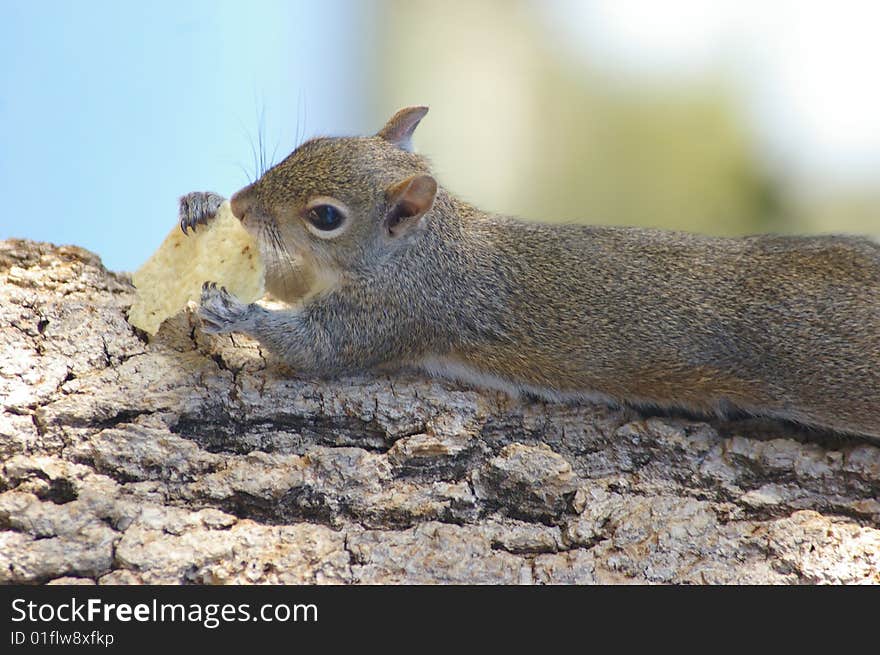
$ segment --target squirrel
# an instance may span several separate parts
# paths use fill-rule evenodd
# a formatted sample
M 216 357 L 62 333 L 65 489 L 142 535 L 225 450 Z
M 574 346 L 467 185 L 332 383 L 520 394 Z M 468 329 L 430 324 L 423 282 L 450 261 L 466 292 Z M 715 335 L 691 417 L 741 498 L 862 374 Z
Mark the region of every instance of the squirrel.
M 480 210 L 437 184 L 426 158 L 412 151 L 412 134 L 429 109 L 417 106 L 399 110 L 375 136 L 312 138 L 231 198 L 231 211 L 257 240 L 266 265 L 266 289 L 292 306 L 274 310 L 243 303 L 213 283 L 204 283 L 198 312 L 205 332 L 249 334 L 301 374 L 328 377 L 402 365 L 469 384 L 557 401 L 595 401 L 723 416 L 736 413 L 781 419 L 831 431 L 880 438 L 880 245 L 862 237 L 761 235 L 725 238 L 654 229 L 532 223 Z M 215 194 L 194 193 L 182 199 L 180 224 L 184 229 L 209 220 L 223 199 Z

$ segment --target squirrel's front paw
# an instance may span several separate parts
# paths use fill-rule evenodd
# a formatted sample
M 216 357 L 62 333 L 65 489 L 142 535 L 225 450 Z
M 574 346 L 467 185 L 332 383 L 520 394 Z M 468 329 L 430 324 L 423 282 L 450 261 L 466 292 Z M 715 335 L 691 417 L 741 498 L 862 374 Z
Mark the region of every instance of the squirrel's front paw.
M 189 229 L 194 229 L 199 224 L 206 224 L 215 217 L 225 198 L 213 192 L 191 192 L 181 197 L 179 203 L 179 222 L 181 230 L 186 234 Z
M 198 314 L 202 322 L 203 331 L 210 334 L 220 334 L 241 331 L 245 331 L 249 310 L 249 305 L 243 303 L 232 295 L 223 287 L 218 287 L 214 282 L 204 282 L 202 289 Z

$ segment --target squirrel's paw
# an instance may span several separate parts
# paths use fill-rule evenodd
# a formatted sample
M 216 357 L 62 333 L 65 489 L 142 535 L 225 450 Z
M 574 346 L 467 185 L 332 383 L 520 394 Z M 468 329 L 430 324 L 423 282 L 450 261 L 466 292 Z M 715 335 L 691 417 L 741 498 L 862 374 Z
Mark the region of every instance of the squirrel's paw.
M 181 197 L 179 201 L 179 224 L 182 231 L 186 234 L 189 229 L 194 229 L 199 224 L 206 224 L 215 217 L 224 198 L 213 192 L 191 192 Z
M 223 287 L 219 287 L 213 282 L 204 282 L 202 289 L 198 314 L 202 322 L 202 331 L 211 334 L 221 334 L 245 330 L 250 305 L 243 303 L 231 294 Z

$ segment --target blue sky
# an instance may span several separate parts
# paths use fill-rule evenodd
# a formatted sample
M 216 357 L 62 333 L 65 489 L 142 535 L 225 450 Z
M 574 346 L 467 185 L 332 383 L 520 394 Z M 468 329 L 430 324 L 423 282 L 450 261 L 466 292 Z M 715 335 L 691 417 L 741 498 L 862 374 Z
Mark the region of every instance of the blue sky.
M 302 138 L 319 134 L 362 134 L 374 131 L 398 107 L 385 102 L 376 89 L 413 89 L 412 80 L 386 79 L 376 60 L 378 24 L 387 11 L 377 0 L 154 0 L 0 0 L 0 225 L 0 238 L 19 237 L 81 245 L 98 253 L 111 270 L 134 270 L 152 253 L 175 223 L 177 198 L 190 190 L 213 190 L 228 196 L 246 183 L 262 111 L 268 150 L 283 158 Z M 623 78 L 633 70 L 639 82 L 713 67 L 731 73 L 763 154 L 805 190 L 855 183 L 876 190 L 880 174 L 880 87 L 874 82 L 880 47 L 876 34 L 880 5 L 849 0 L 832 3 L 767 2 L 760 0 L 672 0 L 658 4 L 634 0 L 533 0 L 529 20 L 544 24 L 547 38 L 566 46 L 564 57 L 579 58 Z M 457 102 L 476 120 L 482 110 L 468 94 L 455 92 L 436 100 L 431 127 L 439 134 Z M 430 74 L 439 53 L 410 53 L 426 64 L 419 74 Z M 443 7 L 467 20 L 474 3 L 458 2 Z M 432 155 L 441 169 L 448 156 L 441 141 Z M 424 97 L 406 97 L 404 105 L 426 102 Z M 427 21 L 419 29 L 437 29 Z
M 298 135 L 359 133 L 377 126 L 367 125 L 364 51 L 369 51 L 369 32 L 360 28 L 369 10 L 368 3 L 267 1 L 257 2 L 190 1 L 133 2 L 0 0 L 0 191 L 4 200 L 0 224 L 0 238 L 19 237 L 80 245 L 98 253 L 111 270 L 134 270 L 148 257 L 175 223 L 177 197 L 190 190 L 215 190 L 227 196 L 248 182 L 243 168 L 253 171 L 251 141 L 255 141 L 262 110 L 270 153 L 277 142 L 279 159 L 294 147 Z

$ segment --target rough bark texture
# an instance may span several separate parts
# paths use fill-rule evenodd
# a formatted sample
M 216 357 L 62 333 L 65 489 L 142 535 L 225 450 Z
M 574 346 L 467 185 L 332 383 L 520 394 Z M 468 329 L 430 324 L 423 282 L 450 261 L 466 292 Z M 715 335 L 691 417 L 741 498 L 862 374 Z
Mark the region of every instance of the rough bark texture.
M 81 249 L 11 240 L 0 246 L 0 582 L 199 583 L 505 583 L 618 582 L 769 583 L 880 582 L 880 447 L 869 442 L 799 431 L 788 425 L 753 422 L 709 423 L 672 417 L 649 417 L 630 410 L 511 400 L 503 395 L 401 375 L 327 381 L 298 380 L 272 362 L 254 342 L 240 337 L 205 338 L 190 313 L 170 320 L 150 343 L 125 321 L 134 292 L 126 276 L 105 271 L 97 257 Z

